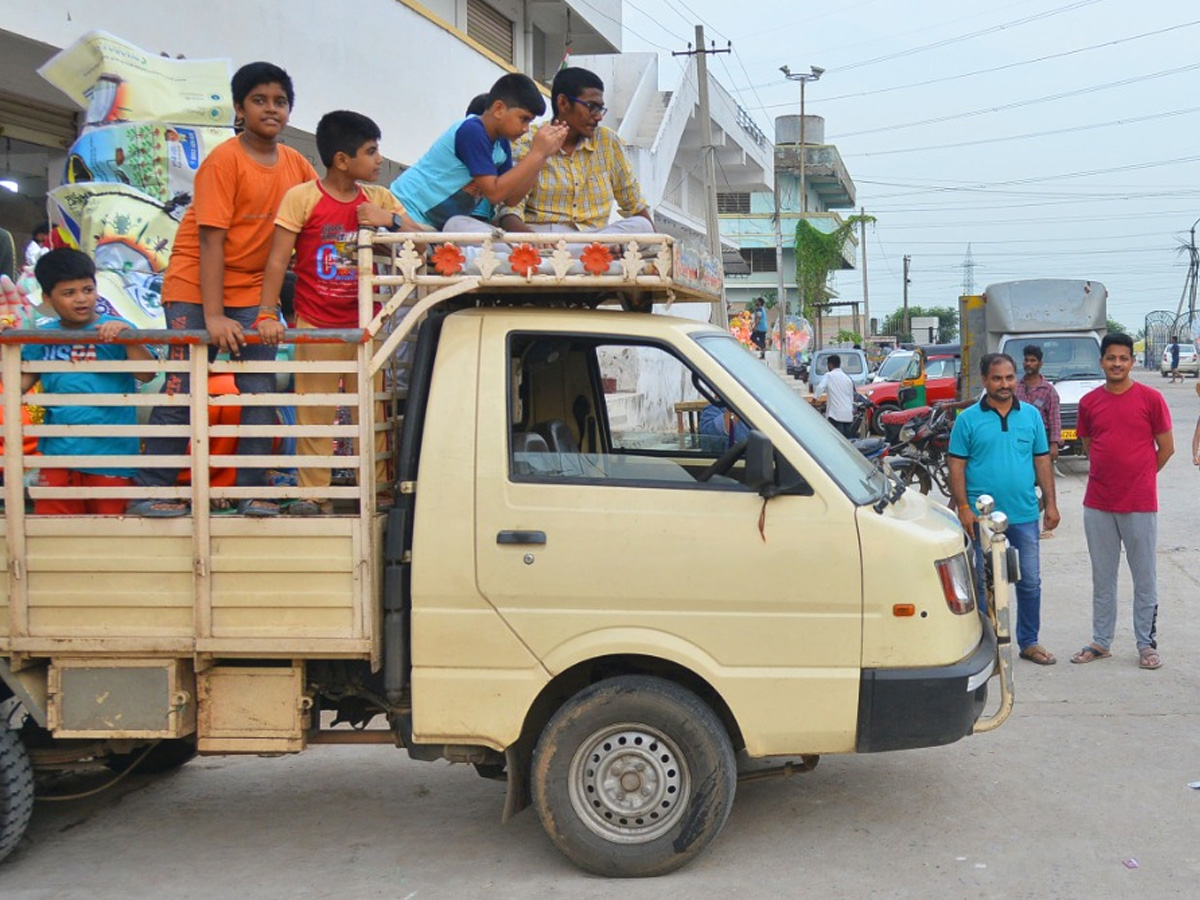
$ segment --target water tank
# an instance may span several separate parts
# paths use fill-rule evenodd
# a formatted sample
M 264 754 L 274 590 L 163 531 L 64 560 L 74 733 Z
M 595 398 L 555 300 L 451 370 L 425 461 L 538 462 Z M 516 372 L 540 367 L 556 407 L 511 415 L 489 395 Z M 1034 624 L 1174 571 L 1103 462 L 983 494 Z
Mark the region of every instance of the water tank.
M 775 120 L 776 144 L 798 144 L 800 140 L 800 116 L 796 115 L 778 116 Z M 804 139 L 806 144 L 825 144 L 825 121 L 822 116 L 812 115 L 805 115 L 805 130 Z

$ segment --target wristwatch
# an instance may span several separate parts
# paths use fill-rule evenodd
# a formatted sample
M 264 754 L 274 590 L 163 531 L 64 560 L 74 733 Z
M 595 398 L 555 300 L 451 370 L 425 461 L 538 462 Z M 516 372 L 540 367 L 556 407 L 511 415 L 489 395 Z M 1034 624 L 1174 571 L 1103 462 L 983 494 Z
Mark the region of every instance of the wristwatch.
M 394 213 L 392 217 L 392 226 L 390 230 L 395 231 L 403 231 L 403 222 L 400 214 L 396 214 Z

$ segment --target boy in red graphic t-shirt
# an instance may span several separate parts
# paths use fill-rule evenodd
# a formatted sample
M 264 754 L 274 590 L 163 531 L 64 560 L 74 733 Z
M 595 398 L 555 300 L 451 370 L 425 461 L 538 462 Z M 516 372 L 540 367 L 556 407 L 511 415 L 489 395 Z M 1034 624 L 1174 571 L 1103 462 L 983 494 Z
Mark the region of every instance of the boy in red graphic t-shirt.
M 403 206 L 387 188 L 358 182 L 376 182 L 383 162 L 379 149 L 380 129 L 370 118 L 351 111 L 334 111 L 323 116 L 316 129 L 316 144 L 327 173 L 324 178 L 295 186 L 284 195 L 275 220 L 275 233 L 264 277 L 257 327 L 261 340 L 270 345 L 278 344 L 285 331 L 277 316 L 281 285 L 294 249 L 295 253 L 295 311 L 297 328 L 357 328 L 367 325 L 359 320 L 356 250 L 357 231 L 361 227 L 382 227 L 410 231 L 424 230 L 409 219 Z M 358 392 L 356 374 L 300 370 L 295 375 L 296 394 L 337 393 L 340 382 L 349 396 Z M 352 344 L 300 344 L 295 347 L 297 362 L 354 361 L 357 347 Z M 336 407 L 297 406 L 297 423 L 301 425 L 335 425 Z M 306 466 L 302 458 L 299 463 L 299 485 L 304 488 L 328 488 L 331 478 L 330 468 Z M 296 449 L 300 456 L 332 456 L 332 437 L 301 436 Z M 289 514 L 312 515 L 332 510 L 327 499 L 306 498 L 288 507 Z M 386 434 L 376 432 L 376 453 L 386 450 Z M 376 463 L 376 480 L 383 483 L 387 476 L 382 463 Z

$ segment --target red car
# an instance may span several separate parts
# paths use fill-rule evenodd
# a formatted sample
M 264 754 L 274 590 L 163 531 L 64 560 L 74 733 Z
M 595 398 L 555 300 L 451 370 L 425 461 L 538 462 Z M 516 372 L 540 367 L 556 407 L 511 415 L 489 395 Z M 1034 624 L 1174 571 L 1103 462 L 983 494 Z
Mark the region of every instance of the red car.
M 869 398 L 876 407 L 870 425 L 871 431 L 876 434 L 883 434 L 878 422 L 880 415 L 885 412 L 900 409 L 898 395 L 906 375 L 911 376 L 911 368 L 916 354 L 910 350 L 896 350 L 886 358 L 875 376 L 875 380 L 862 387 L 858 388 L 858 392 Z M 937 401 L 956 399 L 958 375 L 961 363 L 960 357 L 949 354 L 932 354 L 926 360 L 926 403 L 931 404 Z

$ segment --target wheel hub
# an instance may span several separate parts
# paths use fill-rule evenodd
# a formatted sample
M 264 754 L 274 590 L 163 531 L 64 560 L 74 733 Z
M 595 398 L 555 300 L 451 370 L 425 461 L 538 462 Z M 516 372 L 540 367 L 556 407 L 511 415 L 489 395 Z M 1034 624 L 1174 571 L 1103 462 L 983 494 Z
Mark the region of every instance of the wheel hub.
M 569 789 L 572 804 L 583 822 L 595 833 L 608 840 L 621 843 L 639 843 L 652 840 L 672 827 L 683 813 L 689 793 L 690 778 L 683 760 L 675 745 L 657 730 L 639 724 L 611 726 L 596 733 L 582 743 L 572 759 Z

